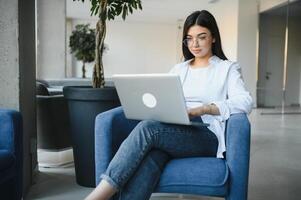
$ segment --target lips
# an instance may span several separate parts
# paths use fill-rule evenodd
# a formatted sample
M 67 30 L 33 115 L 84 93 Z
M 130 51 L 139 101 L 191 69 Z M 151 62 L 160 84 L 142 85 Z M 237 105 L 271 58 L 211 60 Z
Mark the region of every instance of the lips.
M 192 50 L 193 53 L 196 54 L 200 53 L 202 51 L 200 50 Z

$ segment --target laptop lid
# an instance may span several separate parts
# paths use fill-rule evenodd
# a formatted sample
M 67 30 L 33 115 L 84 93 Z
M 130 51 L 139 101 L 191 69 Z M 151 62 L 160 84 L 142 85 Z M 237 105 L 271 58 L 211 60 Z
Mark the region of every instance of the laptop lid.
M 126 117 L 130 119 L 147 120 L 155 120 L 168 123 L 183 124 L 187 125 L 191 124 L 187 113 L 185 101 L 179 76 L 174 74 L 125 74 L 121 75 L 113 75 L 113 80 L 117 90 L 117 92 L 124 110 Z

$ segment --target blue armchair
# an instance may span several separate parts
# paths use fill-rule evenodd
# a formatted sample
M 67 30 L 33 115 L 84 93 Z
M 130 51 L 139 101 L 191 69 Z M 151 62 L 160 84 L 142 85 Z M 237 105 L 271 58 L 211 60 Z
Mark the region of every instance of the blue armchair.
M 166 193 L 176 193 L 200 195 L 223 197 L 227 200 L 247 200 L 249 167 L 250 147 L 250 124 L 245 114 L 233 114 L 227 122 L 226 135 L 226 144 L 227 150 L 226 155 L 226 159 L 221 159 L 214 157 L 199 157 L 179 159 L 173 159 L 167 163 L 164 170 L 161 175 L 160 181 L 155 192 Z M 98 115 L 96 119 L 95 128 L 95 145 L 96 185 L 100 180 L 100 176 L 106 169 L 110 161 L 118 149 L 120 145 L 139 121 L 126 119 L 121 106 Z
M 11 110 L 0 109 L 0 199 L 15 200 L 20 200 L 22 197 L 22 151 L 23 146 L 22 141 L 22 122 L 21 115 L 19 112 Z

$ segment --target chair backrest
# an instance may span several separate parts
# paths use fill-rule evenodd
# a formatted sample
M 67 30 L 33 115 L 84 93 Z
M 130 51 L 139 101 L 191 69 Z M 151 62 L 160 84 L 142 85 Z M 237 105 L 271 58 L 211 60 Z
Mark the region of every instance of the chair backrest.
M 47 84 L 46 86 L 44 83 L 37 81 L 36 82 L 36 95 L 41 95 L 48 96 L 50 95 L 47 88 Z
M 48 87 L 46 88 L 50 87 L 50 85 L 48 81 L 41 79 L 36 79 L 36 82 L 38 82 L 44 85 L 46 86 L 44 87 Z
M 22 193 L 23 173 L 22 175 L 23 169 L 23 145 L 22 122 L 22 117 L 20 112 L 13 110 L 4 109 L 0 109 L 0 149 L 4 149 L 10 151 L 14 155 L 15 159 L 14 164 L 10 165 L 8 169 L 2 169 L 0 179 L 0 194 L 1 192 L 0 199 L 22 199 Z

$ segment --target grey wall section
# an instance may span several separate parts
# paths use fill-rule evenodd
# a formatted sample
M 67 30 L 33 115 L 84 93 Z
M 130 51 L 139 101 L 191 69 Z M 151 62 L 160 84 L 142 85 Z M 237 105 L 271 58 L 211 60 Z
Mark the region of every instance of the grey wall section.
M 17 41 L 18 33 L 18 0 L 1 0 L 0 3 L 0 58 L 0 108 L 11 108 L 19 110 L 19 67 L 18 44 L 18 39 Z
M 19 58 L 20 96 L 19 100 L 20 110 L 22 114 L 23 118 L 23 128 L 24 140 L 23 144 L 24 148 L 24 171 L 24 189 L 26 193 L 33 182 L 32 179 L 35 169 L 37 173 L 37 150 L 36 143 L 37 139 L 36 126 L 35 87 L 36 66 L 35 37 L 35 0 L 19 0 Z
M 24 157 L 24 188 L 25 194 L 32 182 L 32 169 L 35 165 L 36 155 L 31 153 L 30 148 L 30 140 L 34 141 L 36 137 L 35 110 L 35 94 L 35 44 L 34 27 L 35 21 L 34 16 L 35 4 L 35 0 L 1 0 L 0 3 L 0 59 L 0 108 L 7 108 L 21 111 L 23 119 L 23 125 Z
M 237 60 L 240 64 L 242 68 L 242 72 L 247 88 L 250 92 L 253 98 L 254 104 L 256 107 L 256 91 L 257 63 L 256 59 L 257 49 L 257 41 L 258 19 L 258 8 L 257 1 L 243 0 L 239 0 L 238 27 L 238 37 Z
M 66 2 L 62 0 L 37 0 L 37 78 L 42 79 L 56 79 L 65 78 L 66 71 L 65 68 L 66 36 Z

